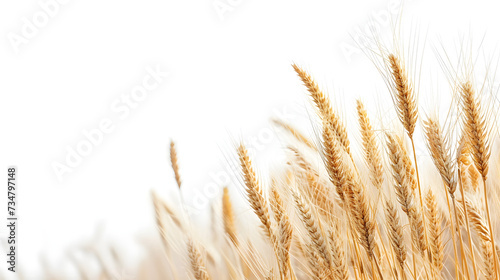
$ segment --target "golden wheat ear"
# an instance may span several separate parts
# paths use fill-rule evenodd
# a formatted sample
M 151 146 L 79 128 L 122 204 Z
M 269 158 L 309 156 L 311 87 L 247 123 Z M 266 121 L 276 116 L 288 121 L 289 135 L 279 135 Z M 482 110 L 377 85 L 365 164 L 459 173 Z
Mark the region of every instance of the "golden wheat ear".
M 369 119 L 368 114 L 361 100 L 356 100 L 357 106 L 358 119 L 361 130 L 362 141 L 364 156 L 366 162 L 369 168 L 370 172 L 370 179 L 373 185 L 380 191 L 382 187 L 384 180 L 384 175 L 381 156 L 378 144 L 376 140 L 375 134 Z
M 196 280 L 209 280 L 211 279 L 206 268 L 205 263 L 201 254 L 195 243 L 190 239 L 187 241 L 188 255 L 193 275 Z
M 485 277 L 485 279 L 490 280 L 491 280 L 495 279 L 494 262 L 494 256 L 493 247 L 490 241 L 482 240 L 481 241 L 481 251 L 483 263 L 484 272 L 483 273 Z
M 344 192 L 347 187 L 347 179 L 344 175 L 343 160 L 344 160 L 343 153 L 339 143 L 338 138 L 336 138 L 327 122 L 323 122 L 322 146 L 322 150 L 324 159 L 324 164 L 329 176 L 331 182 L 335 187 L 337 193 L 343 204 L 345 200 L 345 196 Z
M 338 139 L 342 146 L 349 155 L 351 154 L 350 147 L 350 142 L 348 137 L 347 130 L 345 126 L 337 114 L 333 110 L 329 99 L 320 89 L 318 85 L 310 75 L 300 67 L 293 63 L 292 66 L 308 90 L 309 93 L 318 110 L 319 115 L 322 120 L 327 122 Z
M 172 140 L 170 143 L 170 159 L 172 168 L 174 172 L 176 182 L 179 188 L 181 188 L 181 179 L 179 169 L 177 153 L 176 149 L 175 144 Z
M 386 209 L 385 213 L 386 225 L 390 242 L 396 256 L 397 263 L 399 264 L 399 271 L 401 275 L 405 275 L 405 264 L 407 256 L 407 250 L 404 239 L 404 234 L 397 208 L 394 205 L 389 199 L 386 199 Z
M 346 255 L 344 251 L 343 236 L 342 238 L 340 230 L 338 226 L 338 221 L 336 221 L 331 227 L 329 234 L 329 241 L 331 249 L 333 265 L 334 265 L 334 273 L 337 278 L 335 279 L 346 280 L 350 279 L 349 271 L 346 259 Z
M 399 58 L 393 54 L 389 54 L 388 59 L 392 73 L 393 85 L 394 89 L 392 95 L 397 114 L 407 133 L 409 138 L 413 138 L 413 134 L 415 129 L 418 116 L 418 113 L 415 95 L 411 83 Z
M 445 137 L 442 132 L 439 122 L 435 119 L 430 118 L 430 119 L 424 121 L 423 125 L 427 141 L 427 145 L 434 163 L 439 172 L 444 183 L 451 197 L 454 198 L 454 194 L 457 186 L 457 182 L 455 178 L 455 165 L 451 153 L 451 147 L 449 146 L 450 142 Z
M 288 214 L 284 213 L 280 216 L 281 218 L 278 222 L 278 240 L 279 248 L 274 249 L 278 251 L 278 265 L 280 269 L 280 272 L 285 279 L 296 279 L 296 277 L 291 264 L 291 260 L 290 249 L 292 244 L 293 230 Z M 283 205 L 279 208 L 283 209 Z
M 462 107 L 463 121 L 463 128 L 468 141 L 470 144 L 472 158 L 477 170 L 479 171 L 485 182 L 486 180 L 489 168 L 490 148 L 488 138 L 487 121 L 481 107 L 481 104 L 476 96 L 471 82 L 467 82 L 461 85 L 461 89 L 460 102 Z
M 271 120 L 276 126 L 280 127 L 286 131 L 295 138 L 298 142 L 302 143 L 309 148 L 314 151 L 318 151 L 316 147 L 310 139 L 290 124 L 278 119 L 275 118 Z
M 412 175 L 407 172 L 406 164 L 406 160 L 404 158 L 405 154 L 402 150 L 402 148 L 396 136 L 390 133 L 386 133 L 387 143 L 387 150 L 390 161 L 392 171 L 394 188 L 397 196 L 397 199 L 401 206 L 403 211 L 408 215 L 410 212 L 411 207 L 413 203 L 413 199 L 412 182 L 411 178 L 407 178 Z
M 247 196 L 250 204 L 255 213 L 260 220 L 264 228 L 264 230 L 268 238 L 274 243 L 275 239 L 275 235 L 273 231 L 272 221 L 271 219 L 267 201 L 261 188 L 258 180 L 254 170 L 249 156 L 246 147 L 241 143 L 237 149 L 237 150 L 245 186 Z
M 227 187 L 224 187 L 223 192 L 222 203 L 223 223 L 224 229 L 226 233 L 235 246 L 238 246 L 238 242 L 236 234 L 236 229 L 233 208 L 232 203 L 230 198 L 229 191 Z
M 442 234 L 441 230 L 442 218 L 440 212 L 438 211 L 436 199 L 432 191 L 433 190 L 428 190 L 425 198 L 426 202 L 426 206 L 425 213 L 428 221 L 429 227 L 429 234 L 430 248 L 432 264 L 436 270 L 440 273 L 443 268 L 444 264 L 444 247 L 442 239 Z
M 334 200 L 332 200 L 331 188 L 326 184 L 328 183 L 322 181 L 318 173 L 304 157 L 298 149 L 289 146 L 288 148 L 293 152 L 294 157 L 293 161 L 297 164 L 299 168 L 297 176 L 301 178 L 299 185 L 303 186 L 304 192 L 316 207 L 318 211 L 326 221 L 331 222 L 334 212 L 335 207 Z
M 323 230 L 321 223 L 313 209 L 312 209 L 310 204 L 297 190 L 292 190 L 292 193 L 297 211 L 300 218 L 306 229 L 311 242 L 314 246 L 315 252 L 317 252 L 328 268 L 332 268 L 332 259 L 331 254 L 325 233 Z

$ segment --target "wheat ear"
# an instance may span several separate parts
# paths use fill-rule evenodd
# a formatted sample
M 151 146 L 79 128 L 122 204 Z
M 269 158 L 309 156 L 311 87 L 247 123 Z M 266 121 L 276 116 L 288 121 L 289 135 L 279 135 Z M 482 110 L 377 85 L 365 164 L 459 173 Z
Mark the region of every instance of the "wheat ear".
M 175 178 L 176 181 L 179 188 L 181 188 L 181 179 L 179 169 L 177 153 L 176 149 L 175 144 L 172 140 L 170 143 L 170 159 L 172 168 L 174 172 Z
M 432 190 L 429 190 L 426 195 L 426 214 L 428 222 L 429 228 L 429 232 L 430 250 L 432 258 L 432 264 L 439 274 L 443 268 L 444 252 L 444 247 L 443 245 L 441 228 L 442 218 L 437 208 L 436 200 Z
M 392 78 L 394 90 L 392 95 L 397 114 L 409 137 L 412 138 L 415 129 L 418 116 L 418 112 L 416 104 L 416 100 L 412 86 L 409 80 L 404 67 L 398 57 L 393 54 L 389 54 L 388 59 L 392 74 Z
M 244 145 L 241 143 L 237 150 L 239 158 L 246 191 L 248 198 L 249 203 L 260 220 L 264 228 L 266 234 L 273 243 L 274 237 L 273 229 L 268 207 L 267 202 L 261 189 L 254 170 L 252 166 L 252 163 L 249 157 L 248 152 Z
M 386 226 L 388 233 L 390 242 L 395 253 L 399 266 L 399 270 L 403 278 L 406 279 L 405 270 L 405 263 L 407 255 L 407 249 L 404 240 L 404 235 L 397 209 L 394 205 L 390 200 L 386 200 L 386 209 L 385 213 L 386 221 Z
M 334 111 L 331 106 L 329 98 L 321 91 L 318 85 L 310 75 L 296 64 L 292 64 L 292 66 L 308 90 L 320 114 L 321 119 L 328 122 L 333 131 L 345 150 L 350 156 L 350 143 L 348 137 L 347 130 L 342 122 L 338 116 Z
M 455 168 L 451 154 L 451 149 L 449 146 L 450 142 L 443 134 L 438 121 L 434 119 L 425 120 L 423 125 L 427 141 L 427 145 L 431 155 L 434 164 L 438 170 L 450 196 L 454 199 L 454 195 L 457 185 L 454 175 L 455 173 Z
M 487 240 L 481 239 L 481 251 L 483 260 L 484 274 L 486 280 L 491 280 L 495 279 L 494 256 L 493 247 L 491 242 Z
M 189 240 L 187 245 L 188 247 L 188 254 L 193 274 L 196 280 L 210 280 L 210 278 L 204 262 L 200 252 L 192 240 Z
M 303 134 L 290 124 L 276 118 L 272 120 L 273 123 L 278 126 L 285 130 L 301 143 L 302 143 L 314 151 L 317 151 L 317 148 L 310 139 Z
M 274 218 L 278 225 L 277 236 L 277 241 L 275 245 L 275 249 L 278 255 L 278 264 L 280 269 L 280 273 L 283 279 L 295 279 L 296 277 L 294 273 L 291 265 L 290 252 L 293 231 L 290 223 L 290 219 L 286 212 L 286 208 L 276 187 L 275 182 L 271 188 L 271 201 L 270 205 L 274 215 Z
M 343 239 L 340 232 L 338 227 L 338 223 L 336 223 L 331 226 L 332 230 L 330 232 L 329 236 L 330 244 L 332 255 L 334 268 L 334 272 L 337 278 L 335 279 L 344 280 L 349 280 L 349 273 L 345 257 L 345 254 L 343 246 Z
M 304 181 L 304 185 L 307 186 L 306 192 L 310 199 L 312 203 L 316 205 L 321 214 L 329 221 L 332 217 L 333 211 L 335 207 L 330 195 L 330 189 L 321 181 L 319 176 L 308 161 L 304 158 L 300 151 L 293 147 L 288 148 L 294 153 L 295 157 L 295 161 L 301 169 L 301 171 Z
M 403 158 L 405 154 L 402 150 L 402 148 L 398 141 L 396 136 L 390 133 L 386 133 L 387 142 L 386 142 L 388 150 L 387 150 L 390 162 L 397 199 L 401 206 L 403 211 L 408 215 L 410 211 L 411 206 L 413 202 L 413 193 L 411 189 L 412 181 L 407 171 L 404 158 Z
M 306 229 L 310 239 L 315 248 L 329 269 L 332 267 L 332 259 L 328 243 L 322 228 L 320 220 L 316 216 L 308 201 L 306 201 L 302 195 L 295 190 L 292 190 L 292 193 L 299 216 Z
M 486 124 L 486 119 L 483 113 L 479 100 L 475 97 L 475 93 L 471 83 L 466 81 L 461 87 L 461 94 L 460 99 L 463 112 L 463 124 L 464 130 L 470 144 L 472 158 L 477 170 L 479 171 L 484 181 L 486 181 L 488 170 L 488 165 L 490 154 L 490 149 L 488 141 L 488 134 Z
M 322 145 L 322 149 L 324 157 L 325 166 L 329 175 L 330 180 L 335 187 L 338 195 L 343 203 L 344 201 L 344 192 L 347 187 L 347 183 L 346 178 L 344 175 L 343 162 L 343 153 L 341 148 L 337 137 L 335 137 L 328 123 L 324 122 L 323 125 Z
M 368 115 L 363 103 L 359 100 L 357 100 L 357 106 L 358 120 L 360 125 L 361 131 L 362 141 L 365 160 L 369 168 L 371 176 L 370 177 L 372 184 L 380 191 L 382 187 L 384 179 L 381 156 L 378 144 L 376 140 L 375 134 L 370 122 Z
M 229 191 L 227 187 L 224 187 L 223 192 L 222 203 L 223 223 L 224 229 L 226 233 L 235 246 L 238 246 L 238 242 L 236 234 L 236 229 L 233 208 L 232 203 L 230 198 Z

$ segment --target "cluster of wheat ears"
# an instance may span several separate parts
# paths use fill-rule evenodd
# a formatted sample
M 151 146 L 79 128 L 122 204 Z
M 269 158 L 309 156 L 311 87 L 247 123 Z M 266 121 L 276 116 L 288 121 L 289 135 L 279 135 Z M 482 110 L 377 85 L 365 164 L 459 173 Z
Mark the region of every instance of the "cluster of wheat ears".
M 219 279 L 500 279 L 499 250 L 496 243 L 494 223 L 498 201 L 497 192 L 493 190 L 497 183 L 496 170 L 489 173 L 491 149 L 496 132 L 492 114 L 485 109 L 485 105 L 471 78 L 455 83 L 454 103 L 460 115 L 447 127 L 441 124 L 438 117 L 419 117 L 416 91 L 400 56 L 389 53 L 383 57 L 390 92 L 403 133 L 398 134 L 386 128 L 374 128 L 362 101 L 358 100 L 356 104 L 363 158 L 355 162 L 345 124 L 315 80 L 298 65 L 292 65 L 310 95 L 317 113 L 317 139 L 311 139 L 290 124 L 277 120 L 273 121 L 294 140 L 287 144 L 288 160 L 281 172 L 272 178 L 267 188 L 256 175 L 256 170 L 245 144 L 236 147 L 242 184 L 246 200 L 260 222 L 250 234 L 241 231 L 228 188 L 223 188 L 222 202 L 219 244 L 204 244 L 189 234 L 196 230 L 181 212 L 171 207 L 154 192 L 153 199 L 157 222 L 170 268 L 168 278 L 182 279 L 188 276 L 198 280 Z M 417 125 L 421 126 L 433 167 L 419 165 L 415 152 L 414 132 Z M 182 188 L 175 145 L 171 143 L 170 156 L 178 187 Z M 422 177 L 432 177 L 432 172 L 441 176 L 424 187 Z M 182 259 L 186 269 L 176 268 Z M 450 133 L 452 125 L 457 133 Z

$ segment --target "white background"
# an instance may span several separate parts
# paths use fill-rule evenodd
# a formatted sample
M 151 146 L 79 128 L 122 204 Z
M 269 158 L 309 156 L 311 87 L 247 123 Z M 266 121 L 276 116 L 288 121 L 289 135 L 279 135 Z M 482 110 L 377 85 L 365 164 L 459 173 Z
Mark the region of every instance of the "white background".
M 234 145 L 241 139 L 256 140 L 259 169 L 264 174 L 272 164 L 272 150 L 278 149 L 280 139 L 266 134 L 273 129 L 268 120 L 272 116 L 287 115 L 312 137 L 308 116 L 312 113 L 304 89 L 290 65 L 293 61 L 306 68 L 328 92 L 348 123 L 354 122 L 354 98 L 362 97 L 372 112 L 389 105 L 389 95 L 380 76 L 371 62 L 360 51 L 348 56 L 341 46 L 355 47 L 352 37 L 368 27 L 371 19 L 383 34 L 390 34 L 394 28 L 385 16 L 397 17 L 402 6 L 398 1 L 383 0 L 331 1 L 276 1 L 228 0 L 182 1 L 159 0 L 123 1 L 69 0 L 60 5 L 34 34 L 17 45 L 11 41 L 21 35 L 27 19 L 31 24 L 49 0 L 35 1 L 0 1 L 0 130 L 0 165 L 5 179 L 7 165 L 18 166 L 19 263 L 32 278 L 40 273 L 40 258 L 44 258 L 56 271 L 64 256 L 64 250 L 91 239 L 99 225 L 105 225 L 106 236 L 127 250 L 134 234 L 155 230 L 149 190 L 155 189 L 167 200 L 175 204 L 177 191 L 167 154 L 170 138 L 176 141 L 180 160 L 185 200 L 189 201 L 214 179 L 209 175 L 219 172 L 232 160 Z M 495 1 L 446 1 L 414 0 L 405 3 L 402 16 L 406 26 L 420 29 L 420 43 L 426 42 L 425 62 L 436 60 L 432 48 L 451 50 L 461 46 L 462 41 L 478 43 L 485 37 L 485 55 L 494 55 L 499 42 L 500 20 Z M 74 169 L 59 180 L 53 168 L 54 161 L 65 165 L 68 146 L 74 149 L 84 138 L 82 131 L 96 129 L 104 118 L 113 120 L 114 128 Z M 157 66 L 171 74 L 123 119 L 110 106 L 123 94 L 128 95 L 147 75 L 146 68 Z M 0 198 L 0 217 L 6 217 L 6 190 L 2 187 Z M 422 73 L 422 78 L 434 78 L 439 69 L 432 67 Z M 218 12 L 214 5 L 229 5 L 230 10 Z M 5 261 L 0 261 L 1 274 L 5 272 Z M 5 227 L 1 226 L 0 234 L 5 238 Z M 237 189 L 237 181 L 230 186 Z

